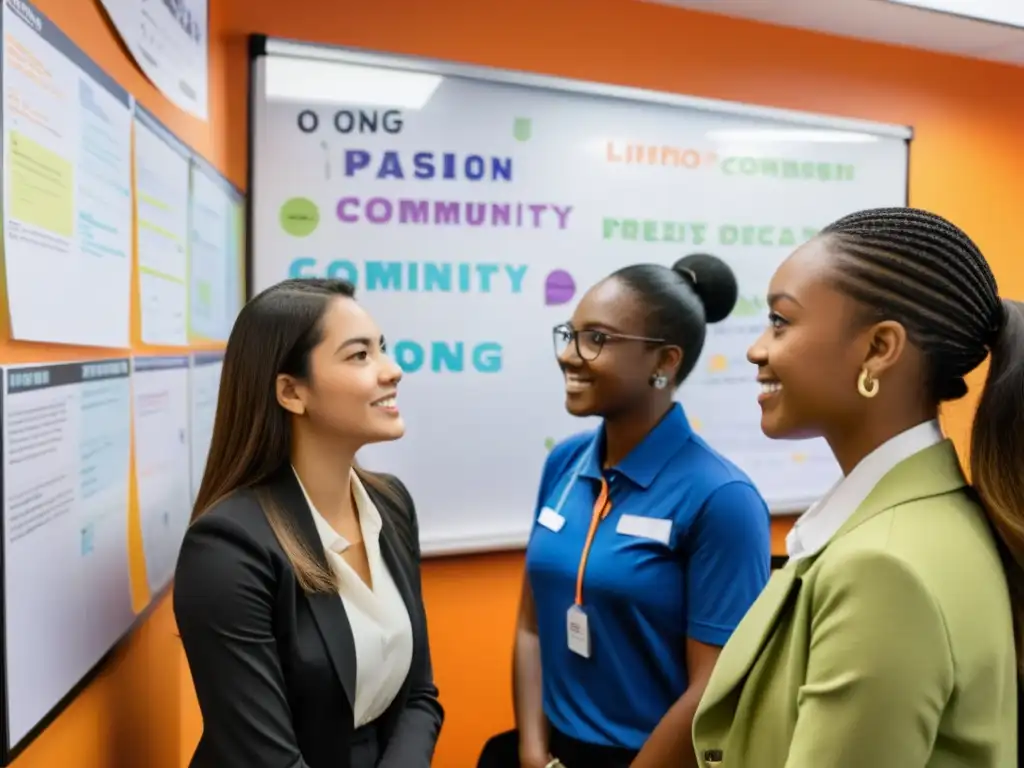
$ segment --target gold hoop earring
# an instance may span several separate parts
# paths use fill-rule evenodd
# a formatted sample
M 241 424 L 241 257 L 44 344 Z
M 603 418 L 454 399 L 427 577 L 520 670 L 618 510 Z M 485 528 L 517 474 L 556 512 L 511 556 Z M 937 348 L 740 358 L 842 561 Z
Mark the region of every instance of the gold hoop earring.
M 870 399 L 875 397 L 878 393 L 880 385 L 878 379 L 872 377 L 868 370 L 865 367 L 861 372 L 857 384 L 857 388 L 859 393 L 862 397 Z

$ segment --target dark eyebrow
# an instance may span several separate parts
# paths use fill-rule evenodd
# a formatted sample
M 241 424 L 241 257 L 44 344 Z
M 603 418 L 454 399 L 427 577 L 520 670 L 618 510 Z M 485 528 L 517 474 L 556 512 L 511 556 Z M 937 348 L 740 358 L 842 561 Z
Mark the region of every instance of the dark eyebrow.
M 373 342 L 369 337 L 354 337 L 347 340 L 340 344 L 336 350 L 336 354 L 347 347 L 357 345 L 371 346 Z
M 579 330 L 601 331 L 612 334 L 623 333 L 607 323 L 585 323 Z M 570 327 L 572 327 L 570 322 Z
M 802 306 L 800 302 L 792 295 L 784 292 L 780 292 L 769 294 L 767 298 L 767 303 L 769 307 L 773 306 L 780 301 L 786 300 L 798 306 Z

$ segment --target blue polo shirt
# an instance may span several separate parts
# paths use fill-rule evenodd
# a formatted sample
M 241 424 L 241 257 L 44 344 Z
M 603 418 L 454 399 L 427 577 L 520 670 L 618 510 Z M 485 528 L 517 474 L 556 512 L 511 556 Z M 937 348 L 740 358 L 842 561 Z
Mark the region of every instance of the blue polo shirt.
M 686 638 L 722 647 L 770 577 L 770 525 L 768 508 L 749 478 L 695 434 L 678 403 L 620 464 L 603 472 L 610 489 L 611 509 L 596 531 L 583 578 L 583 608 L 589 628 L 590 656 L 586 659 L 568 648 L 567 616 L 574 601 L 578 567 L 600 488 L 603 429 L 566 439 L 552 450 L 543 470 L 534 524 L 527 550 L 526 567 L 536 609 L 542 660 L 544 711 L 553 727 L 583 742 L 638 750 L 687 687 Z

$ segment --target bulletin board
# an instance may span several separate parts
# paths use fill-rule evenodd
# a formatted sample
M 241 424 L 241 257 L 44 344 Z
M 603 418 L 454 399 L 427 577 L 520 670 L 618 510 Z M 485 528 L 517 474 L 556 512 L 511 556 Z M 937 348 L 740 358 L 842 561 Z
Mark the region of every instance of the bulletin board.
M 28 0 L 4 0 L 2 11 L 3 239 L 4 327 L 12 360 L 0 362 L 0 483 L 3 493 L 0 634 L 0 764 L 9 764 L 81 690 L 112 651 L 168 589 L 209 445 L 224 344 L 244 297 L 244 196 L 166 127 Z M 21 350 L 46 350 L 39 361 Z

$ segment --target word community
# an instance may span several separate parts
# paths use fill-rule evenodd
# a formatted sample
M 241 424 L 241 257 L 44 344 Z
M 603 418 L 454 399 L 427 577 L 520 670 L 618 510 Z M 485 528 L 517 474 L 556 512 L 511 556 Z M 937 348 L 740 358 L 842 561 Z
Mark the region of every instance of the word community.
M 566 229 L 573 207 L 548 203 L 530 203 L 520 202 L 508 203 L 468 202 L 403 198 L 372 197 L 365 199 L 353 196 L 342 198 L 337 205 L 337 218 L 344 223 L 366 222 L 377 225 L 391 224 L 508 227 L 534 229 L 551 228 Z

